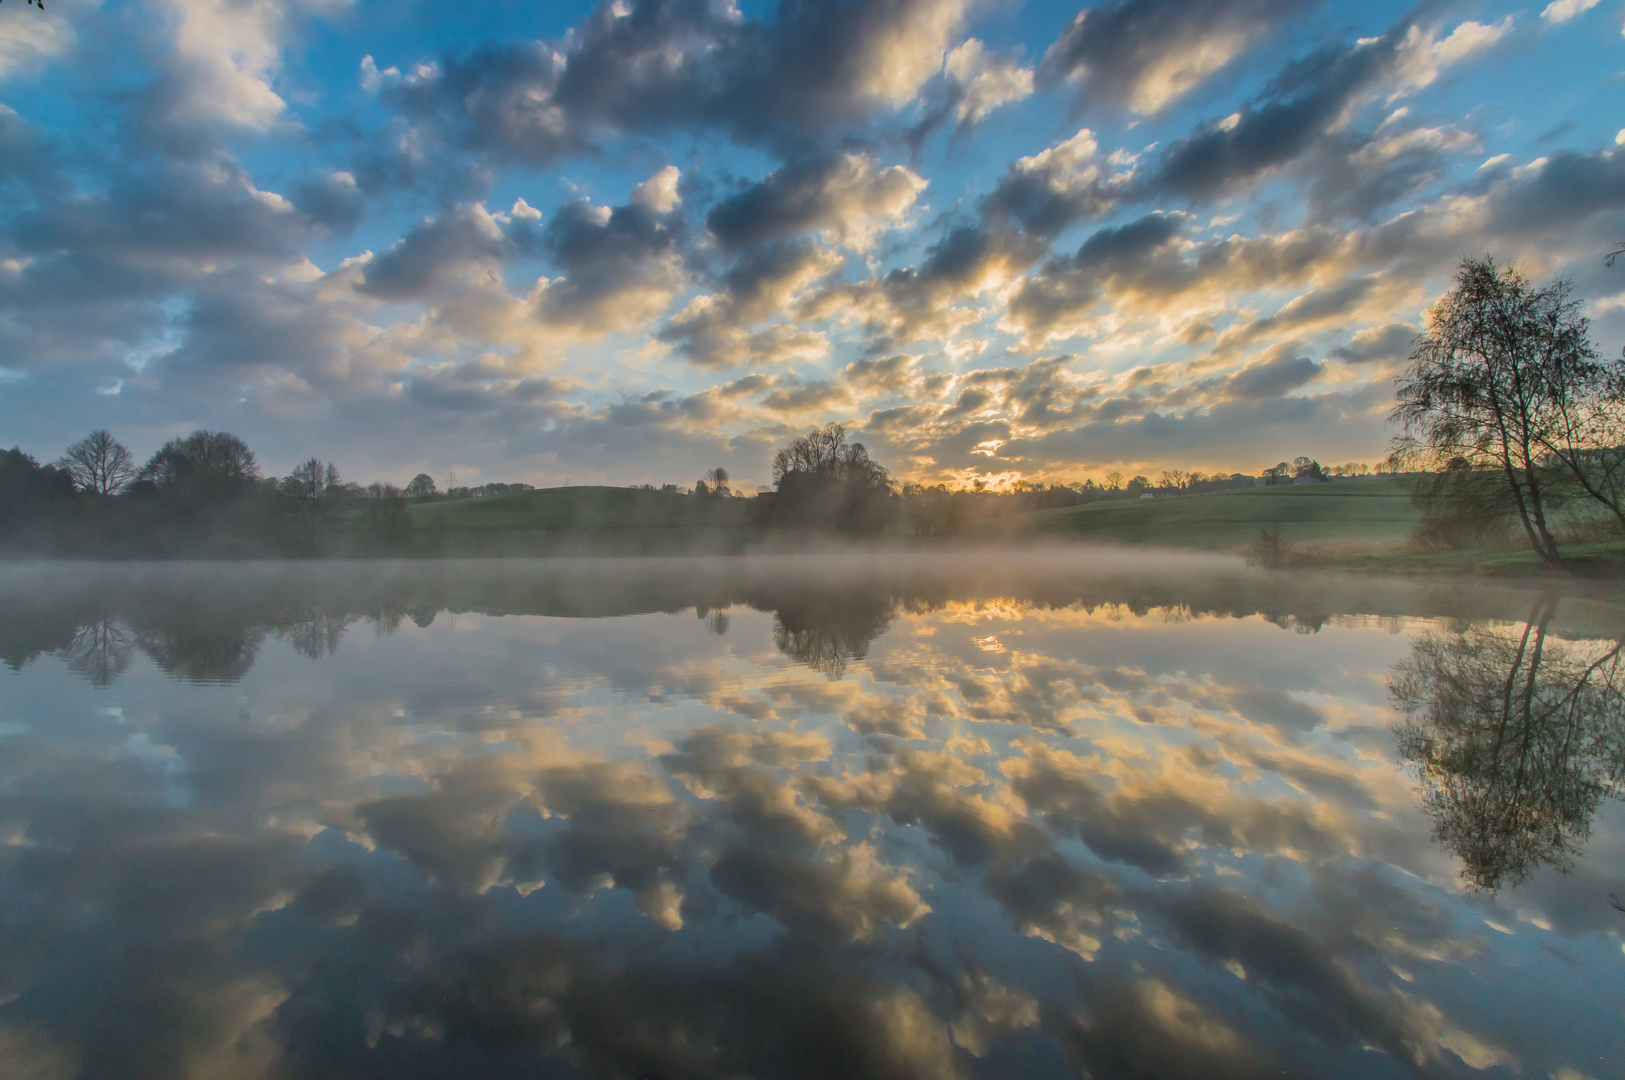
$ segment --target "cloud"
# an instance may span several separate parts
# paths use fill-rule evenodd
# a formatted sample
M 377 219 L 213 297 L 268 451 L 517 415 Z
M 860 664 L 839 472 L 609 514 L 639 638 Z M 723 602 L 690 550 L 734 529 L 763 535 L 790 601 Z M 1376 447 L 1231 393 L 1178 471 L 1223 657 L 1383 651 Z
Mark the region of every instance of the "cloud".
M 982 211 L 991 222 L 1013 221 L 1031 235 L 1050 240 L 1077 220 L 1099 216 L 1112 208 L 1131 177 L 1131 173 L 1110 173 L 1097 158 L 1098 145 L 1094 133 L 1086 127 L 1070 138 L 1035 155 L 1021 158 L 1010 165 L 994 190 L 983 200 Z
M 1324 372 L 1323 365 L 1306 357 L 1282 357 L 1248 366 L 1225 380 L 1222 391 L 1225 396 L 1247 400 L 1263 400 L 1281 397 L 1319 378 Z
M 1042 74 L 1048 79 L 1078 84 L 1082 104 L 1124 107 L 1142 114 L 1157 114 L 1215 74 L 1304 4 L 1299 0 L 1283 4 L 1264 0 L 1120 0 L 1080 11 L 1044 56 Z
M 174 34 L 165 47 L 156 80 L 144 90 L 137 109 L 141 124 L 174 149 L 194 145 L 211 133 L 238 130 L 265 132 L 284 122 L 287 103 L 272 85 L 281 69 L 283 40 L 293 26 L 307 18 L 341 11 L 349 0 L 299 0 L 291 5 L 264 0 L 235 3 L 225 0 L 163 0 L 164 17 L 156 25 Z
M 1560 24 L 1575 18 L 1596 6 L 1601 0 L 1553 0 L 1541 12 L 1540 17 L 1543 21 L 1553 24 Z
M 1317 218 L 1349 217 L 1367 220 L 1378 211 L 1440 183 L 1449 175 L 1449 165 L 1479 148 L 1477 136 L 1453 127 L 1407 127 L 1404 122 L 1409 110 L 1401 107 L 1382 122 L 1374 133 L 1359 133 L 1328 141 L 1322 148 L 1323 160 L 1313 162 L 1315 177 L 1310 193 Z
M 46 63 L 71 50 L 78 41 L 74 26 L 76 18 L 90 14 L 83 9 L 90 6 L 69 0 L 65 8 L 53 8 L 53 12 L 67 11 L 66 17 L 36 18 L 30 11 L 24 19 L 8 21 L 6 34 L 0 37 L 0 82 L 35 72 Z
M 744 253 L 721 277 L 722 290 L 698 295 L 657 330 L 657 338 L 675 346 L 680 355 L 701 368 L 728 368 L 751 364 L 776 366 L 795 361 L 820 360 L 830 349 L 824 333 L 802 327 L 793 317 L 815 283 L 836 273 L 844 263 L 837 253 L 806 241 L 761 243 Z M 779 317 L 790 321 L 761 326 Z
M 384 252 L 368 261 L 363 268 L 357 291 L 391 302 L 427 300 L 449 287 L 461 284 L 471 270 L 493 281 L 498 278 L 509 242 L 498 224 L 480 204 L 464 204 L 437 218 L 423 221 Z
M 631 203 L 614 209 L 594 205 L 586 198 L 563 205 L 547 225 L 541 241 L 556 266 L 566 271 L 564 277 L 539 283 L 534 300 L 540 320 L 547 324 L 593 334 L 631 330 L 665 310 L 684 278 L 678 240 L 682 224 L 676 217 L 675 170 L 668 166 L 634 192 Z
M 1176 257 L 1187 220 L 1184 214 L 1155 212 L 1125 225 L 1099 230 L 1087 238 L 1073 257 L 1051 260 L 1037 276 L 1026 279 L 1012 294 L 1004 326 L 1034 341 L 1075 332 L 1076 326 L 1069 318 L 1090 308 L 1106 291 L 1117 289 L 1127 292 L 1138 283 L 1166 282 L 1167 287 L 1185 275 Z
M 591 145 L 601 133 L 658 131 L 695 125 L 719 128 L 747 141 L 810 135 L 908 104 L 923 84 L 940 70 L 951 39 L 973 6 L 973 0 L 901 0 L 782 4 L 763 20 L 748 19 L 734 5 L 638 0 L 628 5 L 603 3 L 563 41 L 493 44 L 461 56 L 448 56 L 407 76 L 377 77 L 380 97 L 419 126 L 427 125 L 449 144 L 538 164 Z
M 976 124 L 997 108 L 1032 95 L 1034 71 L 990 54 L 980 39 L 972 38 L 948 52 L 943 69 L 953 87 L 953 110 L 955 118 L 962 127 Z
M 1285 65 L 1257 99 L 1225 118 L 1208 122 L 1166 149 L 1148 182 L 1154 190 L 1200 201 L 1232 192 L 1299 158 L 1318 142 L 1348 126 L 1355 108 L 1386 90 L 1392 99 L 1432 83 L 1443 68 L 1463 61 L 1498 41 L 1511 26 L 1510 18 L 1496 27 L 1464 22 L 1443 39 L 1417 25 L 1404 21 L 1379 38 L 1362 40 L 1351 46 L 1328 46 Z
M 1348 363 L 1387 362 L 1391 364 L 1408 357 L 1414 346 L 1415 337 L 1420 330 L 1416 325 L 1405 323 L 1393 323 L 1356 332 L 1349 344 L 1333 349 L 1329 357 Z
M 939 242 L 931 246 L 919 266 L 892 270 L 883 276 L 856 283 L 834 283 L 808 302 L 805 309 L 812 316 L 833 318 L 860 325 L 878 351 L 901 347 L 917 341 L 946 342 L 987 314 L 970 303 L 1010 284 L 1041 254 L 1042 246 L 1028 237 L 978 225 L 961 225 L 951 228 Z
M 341 234 L 351 232 L 361 221 L 365 212 L 365 201 L 353 174 L 344 170 L 334 170 L 318 177 L 307 177 L 295 182 L 289 193 L 290 202 L 315 222 L 333 232 Z
M 797 161 L 769 174 L 764 180 L 718 203 L 707 215 L 706 225 L 725 250 L 735 250 L 813 230 L 860 250 L 869 246 L 877 229 L 899 225 L 928 182 L 900 164 L 877 170 L 875 157 L 862 154 L 844 153 Z

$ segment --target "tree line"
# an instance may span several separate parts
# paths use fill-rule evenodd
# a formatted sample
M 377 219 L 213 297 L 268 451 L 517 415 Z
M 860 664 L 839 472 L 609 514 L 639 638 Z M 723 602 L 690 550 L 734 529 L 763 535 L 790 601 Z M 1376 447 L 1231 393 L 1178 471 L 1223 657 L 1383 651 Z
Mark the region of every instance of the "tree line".
M 421 474 L 404 490 L 384 481 L 364 485 L 345 481 L 335 463 L 314 456 L 299 463 L 286 477 L 263 476 L 256 455 L 238 435 L 202 429 L 167 441 L 142 465 L 108 430 L 95 430 L 69 447 L 60 459 L 46 465 L 18 448 L 0 452 L 0 544 L 9 551 L 38 554 L 130 557 L 186 555 L 214 556 L 426 553 L 425 537 L 415 537 L 407 499 L 437 497 L 433 480 Z M 504 488 L 529 485 L 486 485 Z
M 202 430 L 166 442 L 143 464 L 107 430 L 95 430 L 70 446 L 58 460 L 44 465 L 18 448 L 0 453 L 0 548 L 13 552 L 95 557 L 385 555 L 436 555 L 445 545 L 446 520 L 437 514 L 414 520 L 409 504 L 520 494 L 535 489 L 527 483 L 438 486 L 432 477 L 421 472 L 403 487 L 381 481 L 363 485 L 345 480 L 336 464 L 313 455 L 281 477 L 263 475 L 256 454 L 234 433 Z M 1328 469 L 1306 456 L 1267 468 L 1259 475 L 1168 470 L 1153 478 L 1113 474 L 1069 485 L 1024 481 L 996 489 L 979 480 L 964 489 L 897 482 L 840 424 L 831 424 L 794 439 L 776 453 L 772 465 L 773 484 L 750 497 L 747 521 L 755 531 L 872 537 L 895 531 L 921 538 L 948 537 L 978 521 L 1018 512 L 1108 500 L 1197 493 L 1273 483 L 1311 482 L 1372 472 L 1356 462 Z M 739 496 L 725 467 L 709 469 L 688 491 L 668 483 L 659 490 L 713 499 Z

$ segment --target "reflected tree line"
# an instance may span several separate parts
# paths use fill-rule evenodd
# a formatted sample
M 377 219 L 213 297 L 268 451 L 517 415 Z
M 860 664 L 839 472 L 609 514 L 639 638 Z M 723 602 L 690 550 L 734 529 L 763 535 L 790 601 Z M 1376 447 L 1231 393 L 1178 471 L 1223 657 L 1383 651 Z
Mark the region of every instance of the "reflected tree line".
M 1473 888 L 1488 890 L 1516 886 L 1541 867 L 1569 868 L 1589 837 L 1594 814 L 1607 799 L 1619 797 L 1625 776 L 1625 686 L 1620 663 L 1625 636 L 1613 641 L 1561 640 L 1551 630 L 1558 602 L 1550 596 L 1541 598 L 1521 626 L 1478 622 L 1428 633 L 1415 643 L 1410 656 L 1398 665 L 1389 687 L 1403 718 L 1396 728 L 1399 748 L 1418 767 L 1421 802 L 1434 823 L 1435 837 L 1461 857 L 1464 877 Z

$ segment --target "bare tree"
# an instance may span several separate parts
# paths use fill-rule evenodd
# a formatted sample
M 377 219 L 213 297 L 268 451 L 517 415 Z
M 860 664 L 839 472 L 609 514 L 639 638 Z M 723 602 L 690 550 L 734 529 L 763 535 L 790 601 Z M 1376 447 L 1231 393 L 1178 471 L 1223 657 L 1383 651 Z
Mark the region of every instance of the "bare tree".
M 1432 473 L 1453 467 L 1496 477 L 1496 486 L 1510 504 L 1530 543 L 1546 563 L 1558 566 L 1561 557 L 1548 517 L 1561 497 L 1546 459 L 1553 436 L 1552 389 L 1566 379 L 1575 357 L 1562 355 L 1574 347 L 1561 315 L 1568 303 L 1566 282 L 1536 289 L 1524 274 L 1486 258 L 1462 261 L 1453 288 L 1428 313 L 1428 329 L 1417 337 L 1409 368 L 1397 379 L 1397 402 L 1390 419 L 1402 427 L 1393 442 L 1393 460 L 1406 467 Z
M 105 429 L 98 429 L 69 446 L 57 465 L 69 473 L 77 487 L 84 492 L 100 495 L 111 495 L 121 490 L 135 476 L 136 468 L 132 454 Z
M 321 502 L 337 492 L 342 485 L 337 466 L 330 462 L 323 463 L 319 458 L 312 457 L 296 467 L 283 483 L 283 490 L 288 495 L 315 503 Z
M 709 485 L 712 493 L 719 496 L 728 495 L 728 483 L 731 477 L 725 468 L 719 466 L 713 468 L 706 473 L 703 478 Z

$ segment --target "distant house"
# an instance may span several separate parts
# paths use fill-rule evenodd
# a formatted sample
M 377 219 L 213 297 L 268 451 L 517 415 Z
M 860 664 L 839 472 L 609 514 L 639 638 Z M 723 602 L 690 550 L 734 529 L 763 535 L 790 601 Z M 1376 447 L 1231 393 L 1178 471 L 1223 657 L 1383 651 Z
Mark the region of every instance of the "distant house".
M 1147 492 L 1141 495 L 1140 498 L 1143 500 L 1148 499 L 1152 499 L 1155 497 L 1153 493 Z

